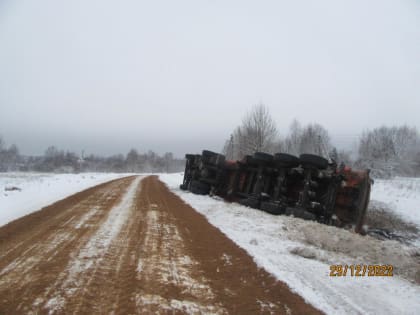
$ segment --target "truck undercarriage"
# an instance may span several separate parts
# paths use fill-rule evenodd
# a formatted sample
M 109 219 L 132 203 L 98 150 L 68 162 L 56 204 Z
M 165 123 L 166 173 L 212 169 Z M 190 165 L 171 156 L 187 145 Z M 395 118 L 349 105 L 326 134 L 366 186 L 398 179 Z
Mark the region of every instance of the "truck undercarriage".
M 372 182 L 369 175 L 369 170 L 355 171 L 343 165 L 337 166 L 336 162 L 330 162 L 323 157 L 311 154 L 303 154 L 298 157 L 284 153 L 270 154 L 259 152 L 246 156 L 241 161 L 227 161 L 224 155 L 204 150 L 201 155 L 187 154 L 183 183 L 180 188 L 196 194 L 208 195 L 217 195 L 229 201 L 234 201 L 249 207 L 262 210 L 274 214 L 285 214 L 334 226 L 354 228 L 356 232 L 363 233 L 363 224 L 370 197 L 370 190 Z

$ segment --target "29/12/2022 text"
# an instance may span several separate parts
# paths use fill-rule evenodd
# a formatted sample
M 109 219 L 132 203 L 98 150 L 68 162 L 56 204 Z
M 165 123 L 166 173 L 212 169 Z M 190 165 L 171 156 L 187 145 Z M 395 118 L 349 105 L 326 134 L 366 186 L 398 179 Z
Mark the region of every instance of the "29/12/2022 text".
M 366 276 L 371 277 L 375 276 L 388 277 L 386 276 L 393 277 L 393 265 L 330 265 L 330 274 L 328 274 L 332 277 L 343 277 L 347 276 L 356 277 L 362 277 Z

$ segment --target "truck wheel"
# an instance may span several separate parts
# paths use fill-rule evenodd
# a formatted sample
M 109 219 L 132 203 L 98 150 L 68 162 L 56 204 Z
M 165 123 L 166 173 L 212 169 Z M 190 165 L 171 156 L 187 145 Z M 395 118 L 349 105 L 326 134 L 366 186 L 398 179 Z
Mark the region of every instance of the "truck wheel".
M 301 164 L 304 166 L 315 167 L 319 169 L 326 169 L 328 166 L 328 160 L 320 156 L 311 154 L 301 154 L 300 157 Z
M 242 162 L 248 165 L 252 165 L 255 164 L 255 160 L 254 159 L 251 155 L 247 155 L 243 158 Z
M 220 166 L 224 164 L 226 160 L 226 157 L 224 155 L 218 154 L 216 158 L 215 159 L 215 163 L 213 163 L 217 166 Z
M 277 153 L 278 154 L 275 154 L 273 160 L 274 158 L 275 163 L 280 167 L 288 168 L 292 168 L 296 167 L 300 164 L 300 160 L 296 156 L 284 153 Z
M 209 193 L 210 191 L 210 185 L 207 184 L 196 180 L 192 180 L 190 186 L 190 191 L 195 194 L 205 195 Z
M 258 162 L 271 162 L 273 160 L 273 156 L 270 154 L 269 154 L 262 152 L 255 152 L 253 156 L 253 159 Z
M 212 161 L 217 155 L 217 153 L 207 150 L 203 150 L 202 153 L 201 158 L 203 162 L 204 163 L 209 164 L 213 164 Z
M 203 150 L 202 152 L 202 156 L 208 157 L 210 158 L 218 155 L 218 154 L 212 151 L 207 150 Z
M 223 165 L 225 161 L 225 156 L 208 150 L 203 150 L 202 153 L 202 160 L 204 163 L 213 165 L 218 166 Z

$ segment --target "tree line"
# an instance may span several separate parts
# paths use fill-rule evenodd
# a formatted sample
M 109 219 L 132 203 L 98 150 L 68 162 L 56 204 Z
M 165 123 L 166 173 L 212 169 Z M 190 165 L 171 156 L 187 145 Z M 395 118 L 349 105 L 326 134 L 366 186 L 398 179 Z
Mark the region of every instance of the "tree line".
M 304 153 L 310 153 L 320 155 L 339 164 L 343 164 L 357 168 L 371 170 L 373 177 L 412 176 L 420 176 L 420 135 L 415 127 L 404 126 L 384 126 L 363 132 L 359 139 L 356 150 L 338 150 L 332 143 L 329 133 L 322 125 L 315 123 L 303 125 L 297 120 L 293 121 L 286 135 L 281 136 L 275 122 L 268 109 L 265 105 L 261 104 L 253 107 L 243 118 L 241 125 L 235 128 L 225 143 L 222 151 L 229 160 L 240 160 L 246 155 L 259 151 L 271 153 L 283 152 L 298 156 Z M 0 172 L 13 171 L 66 172 L 177 172 L 184 170 L 185 159 L 175 158 L 171 152 L 160 155 L 152 151 L 141 153 L 132 148 L 126 155 L 119 154 L 108 157 L 96 155 L 78 155 L 72 152 L 60 150 L 53 146 L 49 147 L 42 156 L 24 156 L 20 154 L 17 146 L 13 144 L 8 147 L 0 136 Z
M 50 172 L 64 172 L 68 173 L 79 172 L 128 172 L 132 173 L 175 172 L 183 171 L 185 164 L 184 159 L 175 158 L 173 154 L 169 152 L 160 155 L 152 151 L 141 153 L 132 148 L 126 155 L 119 154 L 108 157 L 90 154 L 84 157 L 84 154 L 78 155 L 73 152 L 60 150 L 54 146 L 49 147 L 42 156 L 25 156 L 20 154 L 17 146 L 13 144 L 7 147 L 4 141 L 0 137 L 0 172 L 21 171 Z
M 371 170 L 373 177 L 390 177 L 398 175 L 405 176 L 420 176 L 420 135 L 415 127 L 403 126 L 384 126 L 363 132 L 358 142 L 356 152 L 339 150 L 332 144 L 329 133 L 322 125 L 315 123 L 303 125 L 294 119 L 287 134 L 283 137 L 279 134 L 276 124 L 267 107 L 262 104 L 253 107 L 244 117 L 240 126 L 236 127 L 224 145 L 223 152 L 228 159 L 239 160 L 246 155 L 259 151 L 271 153 L 283 152 L 298 156 L 304 153 L 317 154 L 337 163 L 363 169 L 367 168 Z

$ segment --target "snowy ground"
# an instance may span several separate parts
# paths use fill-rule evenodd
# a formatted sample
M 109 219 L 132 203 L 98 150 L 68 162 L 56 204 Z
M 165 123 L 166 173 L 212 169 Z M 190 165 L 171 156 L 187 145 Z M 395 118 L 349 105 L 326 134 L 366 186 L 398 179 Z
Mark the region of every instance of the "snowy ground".
M 284 216 L 274 216 L 236 204 L 229 204 L 220 199 L 194 195 L 178 189 L 182 179 L 182 174 L 163 174 L 159 177 L 178 195 L 197 210 L 206 216 L 209 221 L 250 254 L 258 264 L 287 284 L 310 303 L 329 314 L 418 314 L 420 309 L 420 246 L 408 246 L 395 241 L 381 241 L 368 236 L 363 237 L 345 230 Z M 124 176 L 129 174 L 101 174 L 95 173 L 69 174 L 0 173 L 0 226 L 17 218 L 32 212 L 74 193 L 103 182 Z M 373 203 L 381 203 L 387 206 L 386 211 L 391 211 L 404 219 L 420 226 L 420 179 L 410 178 L 398 178 L 391 180 L 376 180 L 371 197 Z M 334 264 L 393 264 L 395 277 L 329 277 L 330 267 Z M 417 285 L 412 279 L 417 279 Z M 19 189 L 11 190 L 14 186 Z
M 420 248 L 415 246 L 407 246 L 395 241 L 381 241 L 369 236 L 361 236 L 345 230 L 285 216 L 274 216 L 233 203 L 227 203 L 220 199 L 197 195 L 182 191 L 178 187 L 182 180 L 182 174 L 163 174 L 159 177 L 174 192 L 199 212 L 206 216 L 209 221 L 251 255 L 258 264 L 287 284 L 310 303 L 329 314 L 419 314 L 420 306 L 420 286 L 412 280 L 420 277 Z M 379 264 L 394 265 L 394 277 L 329 277 L 330 265 L 336 264 Z M 387 184 L 383 182 L 385 193 L 381 193 L 381 182 L 377 191 L 373 190 L 373 198 L 381 198 L 400 186 L 392 184 L 392 188 L 386 188 Z M 418 196 L 414 193 L 405 193 L 407 204 L 415 205 Z M 394 211 L 407 214 L 406 210 L 395 206 Z M 401 199 L 390 199 L 397 205 L 402 205 Z M 413 187 L 419 187 L 420 182 L 414 181 Z
M 375 180 L 372 191 L 371 198 L 374 201 L 378 201 L 386 204 L 389 208 L 389 210 L 400 216 L 406 221 L 414 223 L 420 227 L 420 178 L 408 178 L 396 177 L 398 178 L 387 180 Z
M 25 173 L 0 173 L 0 226 L 27 214 L 38 210 L 54 202 L 64 198 L 70 195 L 101 183 L 114 179 L 130 175 L 131 174 L 95 173 L 69 174 Z

